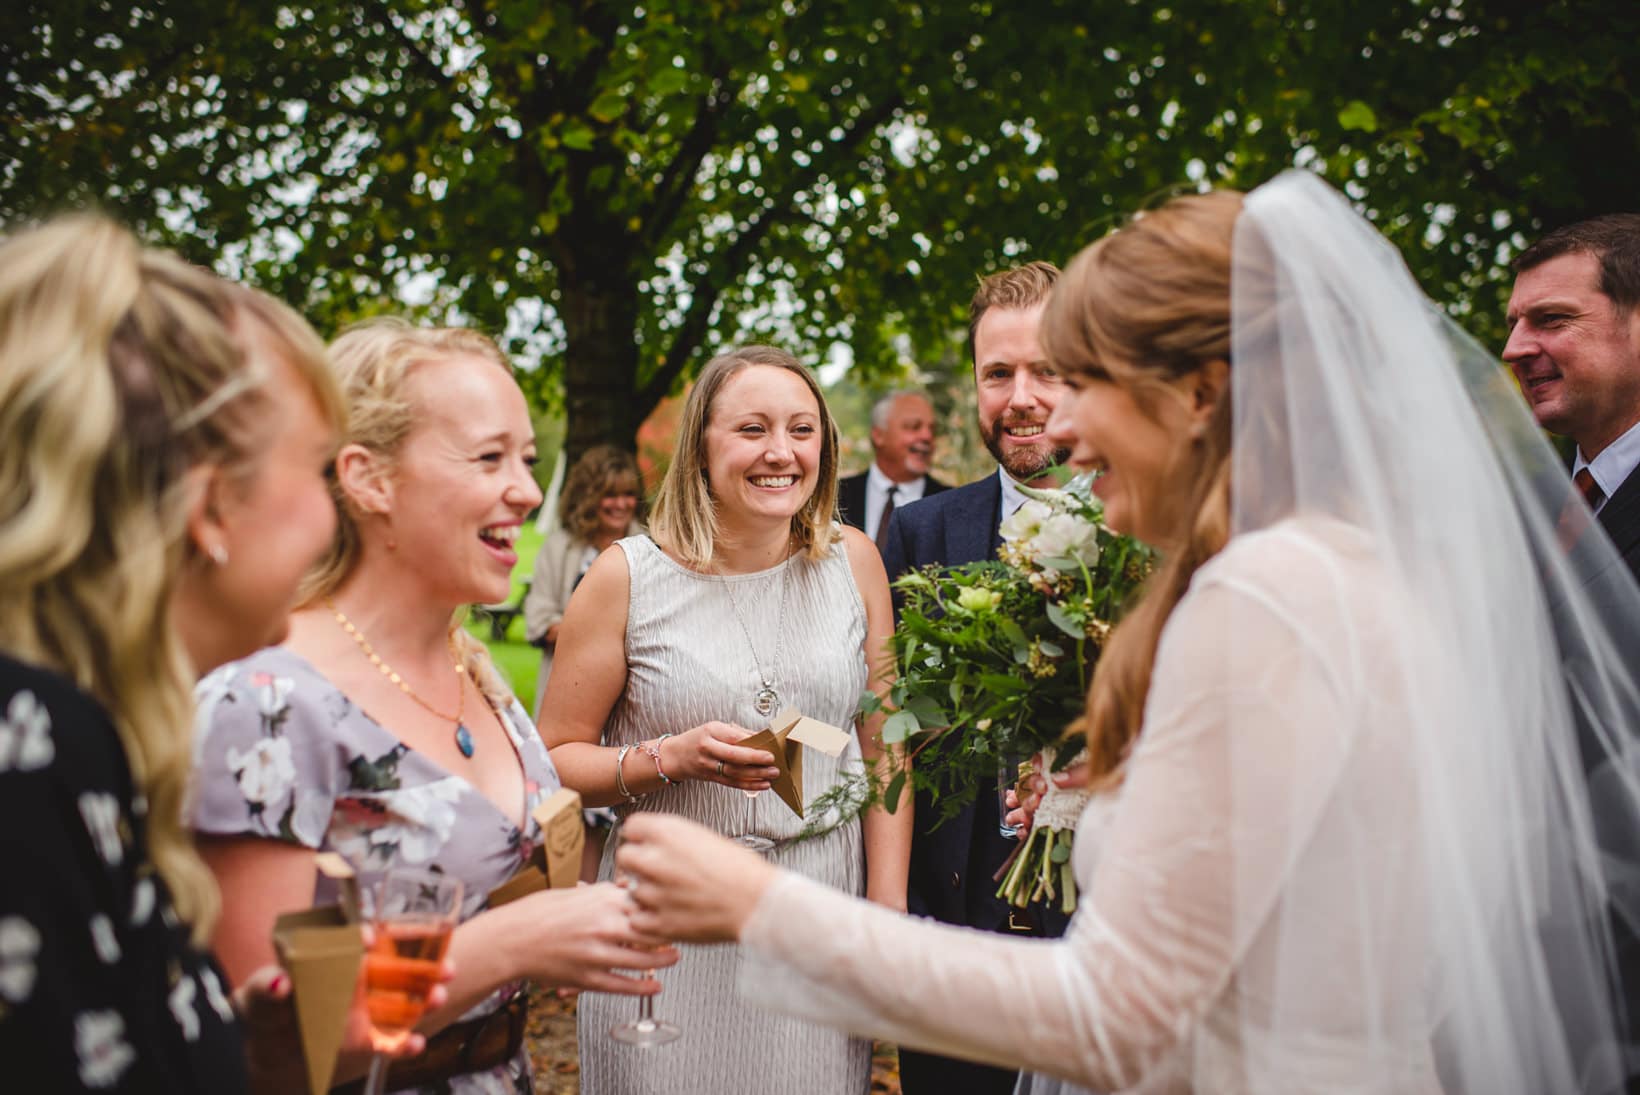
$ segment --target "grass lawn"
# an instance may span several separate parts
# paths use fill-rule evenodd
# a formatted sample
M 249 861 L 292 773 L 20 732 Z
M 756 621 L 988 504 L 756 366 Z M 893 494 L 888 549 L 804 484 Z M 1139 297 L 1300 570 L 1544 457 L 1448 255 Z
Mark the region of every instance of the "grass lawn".
M 495 662 L 527 709 L 531 709 L 542 652 L 524 640 L 524 622 L 521 614 L 510 623 L 504 639 L 498 641 L 492 637 L 489 619 L 476 609 L 471 612 L 467 624 L 468 630 L 485 642 Z M 524 525 L 516 545 L 519 561 L 513 572 L 509 604 L 517 605 L 525 587 L 525 581 L 532 573 L 535 560 L 544 538 L 531 520 Z

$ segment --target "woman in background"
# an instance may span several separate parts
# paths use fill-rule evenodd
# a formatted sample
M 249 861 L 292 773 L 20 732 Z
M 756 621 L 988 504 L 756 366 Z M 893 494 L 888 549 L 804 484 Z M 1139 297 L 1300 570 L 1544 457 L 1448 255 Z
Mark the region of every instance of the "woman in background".
M 618 539 L 640 532 L 639 507 L 641 477 L 633 455 L 611 445 L 599 445 L 587 450 L 568 471 L 558 505 L 558 523 L 548 535 L 535 560 L 531 585 L 523 606 L 528 641 L 544 650 L 532 708 L 537 718 L 553 662 L 559 631 L 572 592 L 596 557 Z
M 504 599 L 516 557 L 512 546 L 526 515 L 542 501 L 532 473 L 534 438 L 528 410 L 505 356 L 487 336 L 461 329 L 419 329 L 393 319 L 351 328 L 330 349 L 348 403 L 348 424 L 331 476 L 339 519 L 329 552 L 309 575 L 286 642 L 225 667 L 202 684 L 199 788 L 193 818 L 225 902 L 216 944 L 229 974 L 238 979 L 268 959 L 272 921 L 282 911 L 327 902 L 334 886 L 314 868 L 317 851 L 339 851 L 368 885 L 396 865 L 440 870 L 463 881 L 466 903 L 449 951 L 457 968 L 447 1007 L 430 1012 L 421 1028 L 430 1033 L 428 1054 L 389 1073 L 390 1088 L 462 1093 L 530 1089 L 523 981 L 631 993 L 654 992 L 654 981 L 621 976 L 613 968 L 666 966 L 669 955 L 636 954 L 613 886 L 539 893 L 490 910 L 486 897 L 522 868 L 542 836 L 531 812 L 560 782 L 524 708 L 500 679 L 483 646 L 458 625 L 462 606 Z

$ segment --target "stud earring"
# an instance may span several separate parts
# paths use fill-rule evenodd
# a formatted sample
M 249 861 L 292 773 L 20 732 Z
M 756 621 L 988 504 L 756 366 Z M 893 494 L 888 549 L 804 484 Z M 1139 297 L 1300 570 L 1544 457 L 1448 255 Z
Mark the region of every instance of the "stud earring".
M 222 567 L 227 565 L 229 561 L 229 554 L 225 546 L 218 544 L 214 544 L 208 549 L 207 553 L 215 565 Z

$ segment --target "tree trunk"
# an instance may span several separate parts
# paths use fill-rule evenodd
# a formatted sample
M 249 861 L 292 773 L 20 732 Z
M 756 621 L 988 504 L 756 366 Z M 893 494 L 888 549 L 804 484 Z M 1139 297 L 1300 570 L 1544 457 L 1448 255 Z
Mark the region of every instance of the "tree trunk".
M 618 278 L 588 280 L 562 279 L 559 310 L 566 332 L 566 353 L 563 373 L 567 416 L 566 457 L 571 462 L 593 445 L 608 443 L 635 452 L 637 429 L 651 408 L 637 406 L 638 353 L 634 336 L 637 328 L 639 303 L 635 284 L 622 284 Z

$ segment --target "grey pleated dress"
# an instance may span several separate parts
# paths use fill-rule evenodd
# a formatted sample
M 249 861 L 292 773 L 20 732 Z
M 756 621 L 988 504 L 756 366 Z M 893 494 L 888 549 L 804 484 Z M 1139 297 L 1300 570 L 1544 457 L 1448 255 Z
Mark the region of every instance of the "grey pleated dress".
M 797 556 L 768 571 L 730 577 L 696 574 L 665 555 L 646 535 L 620 540 L 632 579 L 625 640 L 628 680 L 605 729 L 604 745 L 631 743 L 718 720 L 757 730 L 769 723 L 753 707 L 761 680 L 745 631 L 749 631 L 763 669 L 772 672 L 781 703 L 849 730 L 865 680 L 865 611 L 840 542 L 819 562 Z M 579 1002 L 581 1089 L 584 1095 L 684 1095 L 753 1092 L 763 1095 L 854 1095 L 867 1091 L 870 1078 L 870 1042 L 747 1006 L 737 992 L 744 959 L 738 946 L 685 947 L 679 964 L 658 974 L 664 988 L 656 1000 L 656 1015 L 679 1024 L 684 1036 L 663 1046 L 634 1048 L 610 1039 L 608 1029 L 637 1015 L 636 999 L 586 993 Z M 759 851 L 777 864 L 857 896 L 864 890 L 864 855 L 859 820 L 852 819 L 821 835 L 790 843 L 805 826 L 772 791 L 753 798 L 720 784 L 692 781 L 658 791 L 621 810 L 678 813 Z M 836 761 L 808 748 L 803 759 L 804 802 L 811 802 L 861 763 L 857 740 Z M 786 637 L 778 664 L 774 662 L 783 618 Z M 611 858 L 606 854 L 600 877 L 611 877 Z

